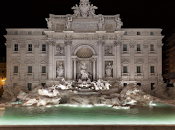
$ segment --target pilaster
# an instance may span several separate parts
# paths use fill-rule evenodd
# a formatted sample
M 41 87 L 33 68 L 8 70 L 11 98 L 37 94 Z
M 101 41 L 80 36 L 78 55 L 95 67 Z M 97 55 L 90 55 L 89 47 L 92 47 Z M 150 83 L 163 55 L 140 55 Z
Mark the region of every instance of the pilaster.
M 53 45 L 55 45 L 55 43 L 52 39 L 48 41 L 49 50 L 48 48 L 49 51 L 48 54 L 48 78 L 49 80 L 53 79 Z
M 6 76 L 7 78 L 5 84 L 8 85 L 11 83 L 11 66 L 10 68 L 11 64 L 11 61 L 10 63 L 11 59 L 11 43 L 12 42 L 8 41 L 5 43 L 6 47 Z
M 145 81 L 148 80 L 149 76 L 149 62 L 148 64 L 149 61 L 148 56 L 149 58 L 148 54 L 149 56 L 149 48 L 148 50 L 149 44 L 145 43 L 144 45 L 143 43 L 143 59 L 144 57 L 143 71 L 144 79 Z
M 67 65 L 66 70 L 66 79 L 68 80 L 72 80 L 72 64 L 71 53 L 71 49 L 72 41 L 70 40 L 65 40 L 66 52 L 65 51 L 66 59 L 66 67 Z
M 98 45 L 98 70 L 97 68 L 98 72 L 97 75 L 98 73 L 97 78 L 102 79 L 103 77 L 103 70 L 104 72 L 103 65 L 103 45 L 105 44 L 104 40 L 100 39 L 99 39 L 97 43 Z
M 114 46 L 115 54 L 114 67 L 115 65 L 114 72 L 114 78 L 120 79 L 121 77 L 121 44 L 122 46 L 121 41 L 114 41 Z
M 135 43 L 131 43 L 129 44 L 130 50 L 130 80 L 133 80 L 131 81 L 135 80 L 135 68 L 136 70 L 135 66 L 135 62 L 134 64 L 135 60 L 135 46 L 136 44 Z

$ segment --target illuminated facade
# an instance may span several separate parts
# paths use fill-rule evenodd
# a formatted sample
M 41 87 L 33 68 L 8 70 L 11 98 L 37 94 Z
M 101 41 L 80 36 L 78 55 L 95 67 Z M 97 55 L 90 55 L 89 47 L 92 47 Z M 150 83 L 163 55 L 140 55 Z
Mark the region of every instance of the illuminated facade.
M 81 76 L 81 68 L 84 63 L 88 76 L 92 81 L 99 79 L 110 80 L 111 82 L 122 81 L 123 85 L 135 82 L 139 85 L 146 84 L 151 85 L 149 84 L 157 83 L 162 74 L 162 40 L 163 36 L 161 34 L 162 29 L 151 29 L 145 28 L 139 29 L 135 28 L 125 29 L 120 27 L 123 25 L 119 15 L 96 15 L 95 12 L 96 6 L 90 5 L 89 0 L 80 0 L 80 5 L 73 6 L 74 14 L 72 15 L 56 15 L 50 14 L 50 17 L 46 19 L 48 25 L 48 29 L 7 29 L 7 35 L 5 36 L 7 40 L 6 44 L 7 50 L 7 80 L 6 84 L 19 84 L 24 86 L 29 89 L 36 85 L 43 84 L 51 84 L 56 83 L 63 78 L 67 80 L 74 80 L 78 81 Z M 151 90 L 151 87 L 147 88 Z
M 5 86 L 6 74 L 6 65 L 5 58 L 4 57 L 0 57 L 0 95 L 2 95 L 3 89 L 4 84 Z

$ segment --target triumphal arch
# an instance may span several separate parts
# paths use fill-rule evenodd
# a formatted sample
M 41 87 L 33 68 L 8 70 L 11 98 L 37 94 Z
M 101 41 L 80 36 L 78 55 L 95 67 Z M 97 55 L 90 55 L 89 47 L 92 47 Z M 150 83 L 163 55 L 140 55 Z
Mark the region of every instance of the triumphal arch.
M 135 82 L 139 85 L 146 84 L 152 85 L 161 80 L 162 68 L 162 40 L 161 29 L 132 28 L 126 29 L 121 28 L 123 25 L 119 14 L 113 15 L 108 15 L 96 14 L 94 10 L 99 9 L 88 1 L 90 0 L 80 0 L 79 4 L 72 7 L 74 14 L 58 15 L 50 14 L 48 18 L 45 19 L 47 23 L 48 28 L 44 29 L 7 29 L 7 35 L 5 36 L 7 40 L 6 44 L 7 50 L 7 79 L 6 84 L 20 84 L 29 88 L 39 84 L 53 84 L 62 79 L 73 80 L 77 82 L 86 81 L 93 81 L 99 79 L 108 80 L 112 82 L 120 81 L 125 85 L 128 83 Z

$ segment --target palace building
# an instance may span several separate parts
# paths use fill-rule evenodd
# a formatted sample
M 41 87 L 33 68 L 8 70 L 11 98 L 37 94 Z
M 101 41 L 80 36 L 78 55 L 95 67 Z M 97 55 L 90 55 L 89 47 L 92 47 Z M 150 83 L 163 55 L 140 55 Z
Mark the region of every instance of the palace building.
M 32 29 L 17 29 L 19 28 L 7 29 L 7 35 L 5 35 L 7 40 L 5 44 L 7 49 L 7 76 L 6 85 L 20 85 L 25 87 L 30 90 L 37 85 L 54 84 L 63 78 L 67 80 L 73 80 L 79 82 L 86 80 L 93 81 L 99 79 L 108 80 L 112 82 L 121 81 L 124 86 L 130 83 L 136 83 L 139 85 L 148 85 L 148 89 L 151 89 L 151 85 L 155 84 L 160 80 L 162 73 L 162 40 L 163 36 L 161 34 L 162 29 L 156 28 L 122 28 L 123 24 L 119 14 L 115 15 L 96 15 L 94 10 L 98 8 L 90 4 L 89 0 L 80 0 L 79 5 L 72 7 L 74 14 L 62 15 L 58 15 L 50 14 L 50 17 L 45 19 L 49 28 L 41 29 L 36 28 Z

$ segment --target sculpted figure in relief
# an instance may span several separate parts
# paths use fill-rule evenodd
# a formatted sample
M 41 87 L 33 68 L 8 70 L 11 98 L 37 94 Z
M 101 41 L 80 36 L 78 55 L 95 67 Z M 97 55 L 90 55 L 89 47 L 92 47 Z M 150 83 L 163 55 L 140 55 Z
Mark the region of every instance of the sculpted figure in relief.
M 113 67 L 109 62 L 108 65 L 106 67 L 106 72 L 105 70 L 106 74 L 106 77 L 112 77 L 112 71 Z
M 96 15 L 95 14 L 95 9 L 99 9 L 95 6 L 93 6 L 93 3 L 90 7 L 89 11 L 89 15 L 92 16 Z
M 72 21 L 72 17 L 68 17 L 66 23 L 66 28 L 67 30 L 71 30 Z
M 81 80 L 83 81 L 84 80 L 88 80 L 89 79 L 87 69 L 86 71 L 87 68 L 85 63 L 81 64 L 80 66 Z
M 62 63 L 60 63 L 57 69 L 57 77 L 63 77 L 64 73 L 64 67 Z
M 95 9 L 97 9 L 97 7 L 95 6 L 93 6 L 93 3 L 91 6 L 89 0 L 80 0 L 80 2 L 79 7 L 77 4 L 71 8 L 74 10 L 74 15 L 77 17 L 82 17 L 86 18 L 87 17 L 94 16 L 95 14 Z
M 120 18 L 118 17 L 115 18 L 115 19 L 117 26 L 116 25 L 116 30 L 120 30 L 121 28 L 122 25 L 123 27 L 123 23 L 122 23 Z
M 64 52 L 64 48 L 59 45 L 58 46 L 57 44 L 56 49 L 59 54 L 63 54 Z
M 105 54 L 112 54 L 112 46 L 106 46 L 105 49 Z
M 77 4 L 71 8 L 74 10 L 74 14 L 76 17 L 80 16 L 80 10 Z
M 48 18 L 46 18 L 48 29 L 52 29 L 52 21 Z
M 102 15 L 99 20 L 98 25 L 99 31 L 103 31 L 104 29 L 104 17 Z

